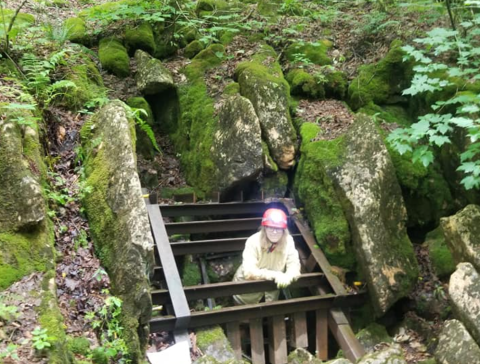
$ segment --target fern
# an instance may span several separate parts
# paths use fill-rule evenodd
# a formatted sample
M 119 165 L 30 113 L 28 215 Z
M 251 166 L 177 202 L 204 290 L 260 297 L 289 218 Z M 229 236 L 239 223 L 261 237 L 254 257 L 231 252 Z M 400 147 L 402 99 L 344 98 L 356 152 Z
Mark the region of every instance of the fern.
M 148 137 L 157 152 L 161 153 L 161 151 L 156 141 L 154 132 L 148 123 L 147 123 L 142 119 L 141 114 L 148 116 L 148 114 L 144 109 L 140 109 L 132 108 L 127 105 L 124 105 L 130 117 L 132 117 L 140 128 Z

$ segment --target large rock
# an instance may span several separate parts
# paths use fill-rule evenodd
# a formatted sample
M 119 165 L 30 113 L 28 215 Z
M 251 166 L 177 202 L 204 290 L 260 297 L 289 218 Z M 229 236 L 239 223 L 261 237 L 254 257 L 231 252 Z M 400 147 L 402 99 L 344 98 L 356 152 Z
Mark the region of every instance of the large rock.
M 153 95 L 174 87 L 173 79 L 170 71 L 163 66 L 161 61 L 152 57 L 146 52 L 138 49 L 135 53 L 135 60 L 137 64 L 137 68 L 136 81 L 138 89 L 143 95 Z
M 474 205 L 468 205 L 463 210 L 452 216 L 440 220 L 445 237 L 445 239 L 456 263 L 465 262 L 469 262 L 478 270 L 480 270 L 480 206 Z
M 280 66 L 275 62 L 276 54 L 272 49 L 264 48 L 251 62 L 247 62 L 239 65 L 236 71 L 240 88 L 241 95 L 247 97 L 252 103 L 258 116 L 262 130 L 263 138 L 266 142 L 270 151 L 272 157 L 281 169 L 287 169 L 293 166 L 295 154 L 295 141 L 296 135 L 292 125 L 288 107 L 289 87 L 283 76 Z
M 39 158 L 39 142 L 36 124 L 20 126 L 15 120 L 19 118 L 35 120 L 32 114 L 29 110 L 22 110 L 15 112 L 4 109 L 0 110 L 5 117 L 0 118 L 0 176 L 0 226 L 0 230 L 18 230 L 34 226 L 41 222 L 45 217 L 46 210 L 40 184 L 40 174 L 35 160 Z M 31 159 L 32 154 L 35 159 Z
M 255 180 L 263 168 L 261 131 L 259 120 L 251 103 L 247 98 L 237 95 L 227 99 L 219 113 L 219 128 L 215 134 L 212 149 L 213 160 L 215 161 L 218 172 L 218 181 L 220 190 L 227 190 L 232 187 L 240 185 L 243 183 Z
M 94 115 L 91 122 L 85 124 L 81 132 L 83 146 L 88 156 L 85 163 L 86 184 L 93 191 L 85 195 L 84 203 L 96 249 L 103 264 L 110 275 L 112 286 L 112 293 L 123 300 L 122 313 L 122 325 L 125 329 L 125 340 L 135 362 L 144 357 L 143 349 L 148 339 L 148 324 L 151 314 L 152 303 L 149 291 L 149 277 L 154 267 L 153 242 L 149 222 L 136 169 L 135 150 L 134 151 L 135 129 L 134 122 L 129 120 L 123 102 L 111 102 Z
M 384 343 L 392 343 L 393 339 L 389 335 L 385 327 L 376 323 L 372 323 L 363 329 L 355 335 L 365 350 L 366 353 L 370 353 L 374 352 L 377 344 Z
M 347 216 L 359 265 L 367 281 L 374 308 L 377 315 L 382 315 L 399 299 L 408 295 L 418 276 L 418 267 L 412 245 L 405 230 L 406 211 L 391 159 L 374 123 L 368 117 L 359 115 L 344 137 L 344 152 L 338 164 L 329 166 L 327 172 L 332 179 Z
M 213 327 L 209 327 L 198 330 L 196 334 L 197 346 L 203 352 L 204 356 L 196 360 L 193 364 L 220 364 L 224 363 L 233 364 L 242 363 L 242 361 L 236 361 L 234 353 L 228 340 L 220 326 L 215 326 Z
M 435 358 L 439 364 L 456 364 L 461 363 L 476 364 L 480 364 L 480 349 L 471 336 L 459 320 L 450 320 L 445 322 L 444 327 L 440 335 L 438 345 L 435 352 Z
M 399 345 L 392 345 L 380 351 L 374 352 L 366 355 L 357 362 L 357 364 L 408 364 L 405 358 L 402 350 Z
M 450 276 L 449 291 L 449 297 L 452 304 L 452 308 L 457 318 L 462 321 L 476 341 L 480 343 L 480 276 L 473 266 L 469 263 L 461 263 L 457 266 L 457 270 Z
M 322 361 L 314 356 L 305 349 L 303 348 L 298 348 L 291 352 L 288 356 L 288 364 L 307 364 L 305 363 L 314 364 L 322 364 Z M 347 362 L 350 363 L 350 361 Z

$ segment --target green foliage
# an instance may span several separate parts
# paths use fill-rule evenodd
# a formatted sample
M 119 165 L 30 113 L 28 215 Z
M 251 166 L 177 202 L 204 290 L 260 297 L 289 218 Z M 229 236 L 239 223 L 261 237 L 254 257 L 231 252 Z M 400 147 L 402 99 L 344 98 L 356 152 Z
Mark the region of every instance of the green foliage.
M 39 327 L 36 327 L 32 333 L 32 344 L 33 348 L 40 351 L 47 348 L 51 347 L 51 343 L 49 342 L 50 338 L 47 334 L 47 329 Z
M 411 86 L 402 92 L 406 95 L 418 96 L 428 94 L 440 94 L 446 87 L 455 84 L 457 91 L 447 99 L 441 98 L 431 105 L 432 112 L 420 116 L 417 121 L 408 128 L 396 129 L 389 135 L 388 140 L 395 149 L 401 154 L 412 152 L 412 161 L 420 161 L 426 166 L 433 162 L 434 150 L 452 142 L 452 136 L 455 130 L 463 130 L 468 137 L 468 141 L 465 149 L 460 155 L 460 165 L 457 170 L 464 172 L 465 176 L 461 182 L 466 189 L 480 188 L 480 161 L 477 157 L 480 151 L 480 132 L 478 121 L 480 106 L 480 97 L 477 93 L 480 89 L 480 44 L 478 36 L 480 32 L 480 15 L 476 15 L 471 21 L 462 23 L 463 31 L 454 31 L 441 28 L 437 28 L 430 31 L 425 38 L 415 39 L 418 46 L 406 46 L 402 49 L 407 53 L 405 60 L 415 60 L 414 75 Z M 439 71 L 444 73 L 446 77 L 437 77 Z M 470 89 L 477 92 L 464 92 Z
M 1 352 L 0 353 L 0 359 L 6 358 L 10 358 L 16 360 L 20 360 L 18 356 L 17 351 L 18 346 L 14 344 L 8 344 L 5 350 Z
M 138 109 L 125 105 L 125 107 L 129 115 L 129 117 L 134 119 L 136 124 L 140 127 L 141 130 L 145 133 L 157 152 L 161 152 L 155 138 L 155 135 L 152 128 L 148 123 L 146 119 L 149 115 L 146 110 L 138 108 Z M 142 117 L 143 114 L 143 119 Z
M 122 311 L 122 300 L 114 296 L 110 296 L 106 298 L 103 306 L 97 313 L 93 312 L 89 312 L 85 317 L 91 321 L 92 328 L 96 330 L 99 334 L 101 339 L 100 341 L 102 346 L 100 348 L 96 348 L 93 354 L 94 358 L 96 358 L 95 362 L 106 363 L 105 358 L 113 360 L 117 363 L 129 363 L 132 361 L 128 357 L 128 349 L 126 343 L 122 337 L 124 329 L 121 325 L 120 318 Z
M 0 301 L 0 320 L 7 323 L 12 321 L 18 318 L 19 317 L 18 308 L 14 306 L 8 306 L 4 304 L 4 303 Z

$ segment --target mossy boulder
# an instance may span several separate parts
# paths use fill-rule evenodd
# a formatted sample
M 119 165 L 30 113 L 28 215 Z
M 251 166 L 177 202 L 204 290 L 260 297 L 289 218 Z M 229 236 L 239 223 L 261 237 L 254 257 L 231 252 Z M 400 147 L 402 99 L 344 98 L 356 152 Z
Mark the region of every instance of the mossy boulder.
M 455 264 L 451 253 L 448 247 L 441 227 L 439 227 L 434 230 L 428 233 L 425 240 L 425 244 L 427 245 L 431 264 L 434 271 L 439 278 L 445 278 L 451 275 L 455 270 Z
M 111 292 L 123 300 L 121 322 L 124 329 L 124 338 L 133 361 L 137 362 L 143 359 L 148 336 L 148 324 L 151 316 L 152 304 L 149 288 L 149 277 L 153 272 L 154 261 L 153 248 L 153 240 L 136 168 L 135 151 L 135 125 L 133 120 L 129 119 L 123 103 L 116 101 L 108 104 L 101 109 L 81 129 L 82 145 L 87 156 L 85 162 L 85 185 L 92 190 L 82 200 L 88 220 L 97 255 L 109 274 L 112 287 Z
M 152 142 L 148 136 L 145 131 L 142 130 L 140 126 L 136 122 L 136 149 L 137 153 L 141 154 L 144 158 L 149 159 L 153 159 L 155 150 Z M 146 114 L 140 112 L 139 116 L 151 129 L 154 125 L 154 118 L 153 113 L 150 106 L 146 100 L 142 97 L 132 97 L 127 100 L 127 105 L 134 109 L 134 110 L 139 109 L 144 110 Z
M 65 80 L 72 81 L 76 87 L 69 87 L 55 98 L 54 103 L 61 105 L 63 105 L 72 110 L 77 110 L 85 107 L 89 101 L 106 97 L 106 88 L 104 87 L 103 80 L 95 63 L 86 55 L 81 55 L 67 59 L 67 65 L 60 68 L 60 72 L 63 73 Z
M 157 23 L 153 28 L 155 44 L 155 48 L 153 56 L 158 59 L 164 59 L 174 55 L 179 48 L 179 44 L 175 38 L 175 34 L 176 30 L 175 27 L 168 27 L 167 29 L 163 23 Z
M 395 345 L 388 346 L 379 351 L 373 352 L 362 357 L 356 364 L 407 364 L 402 348 L 397 344 L 393 344 Z
M 315 42 L 296 42 L 287 47 L 285 53 L 286 57 L 289 62 L 297 62 L 305 59 L 314 64 L 323 66 L 326 65 L 330 65 L 332 61 L 327 54 L 328 50 L 332 47 L 332 43 L 327 40 L 323 40 Z
M 178 87 L 179 107 L 179 114 L 178 123 L 168 129 L 178 152 L 188 183 L 199 191 L 207 192 L 212 190 L 216 184 L 216 169 L 211 154 L 214 136 L 218 122 L 218 116 L 215 112 L 214 105 L 214 100 L 210 97 L 203 77 L 206 70 L 222 64 L 220 56 L 225 49 L 220 45 L 212 45 L 199 53 L 183 71 L 188 81 Z
M 290 71 L 286 76 L 286 80 L 289 82 L 291 90 L 291 94 L 294 95 L 302 96 L 314 99 L 324 99 L 325 95 L 325 90 L 322 84 L 316 80 L 314 76 L 302 69 L 295 69 Z
M 185 48 L 184 52 L 184 56 L 188 58 L 192 58 L 205 48 L 203 44 L 203 43 L 198 40 L 194 40 L 188 44 Z
M 403 90 L 408 87 L 412 76 L 412 62 L 403 62 L 403 58 L 405 53 L 401 48 L 401 41 L 393 41 L 389 51 L 385 57 L 376 64 L 365 65 L 360 67 L 359 74 L 350 84 L 348 91 L 348 102 L 352 109 L 357 110 L 370 102 L 377 104 L 387 104 L 397 100 Z
M 312 364 L 323 364 L 322 360 L 319 359 L 314 356 L 305 349 L 303 348 L 298 348 L 291 352 L 288 356 L 288 364 L 303 364 L 307 363 Z
M 461 322 L 457 320 L 450 320 L 445 322 L 442 330 L 438 339 L 438 345 L 436 348 L 434 355 L 438 364 L 461 363 L 465 363 L 480 364 L 480 348 L 478 345 Z
M 469 263 L 459 263 L 456 270 L 450 277 L 448 291 L 449 297 L 454 315 L 464 324 L 476 342 L 480 342 L 480 276 L 477 270 Z
M 476 205 L 469 205 L 452 216 L 440 219 L 441 227 L 450 250 L 456 264 L 463 262 L 469 262 L 478 270 L 480 270 L 480 206 Z
M 229 8 L 230 6 L 228 2 L 224 0 L 199 0 L 196 5 L 195 12 L 197 15 L 202 16 L 209 14 L 210 12 L 217 11 L 221 11 Z
M 155 47 L 155 41 L 152 26 L 147 22 L 142 22 L 139 26 L 132 28 L 128 28 L 125 32 L 125 44 L 129 54 L 133 55 L 136 50 L 142 50 L 150 54 L 153 54 Z
M 99 48 L 99 57 L 102 67 L 111 72 L 117 76 L 122 77 L 127 77 L 130 73 L 130 62 L 128 54 L 126 49 L 123 45 L 118 39 L 109 37 L 110 38 L 104 38 L 100 41 Z
M 219 113 L 219 124 L 214 136 L 214 140 L 211 151 L 213 160 L 215 164 L 218 179 L 217 185 L 222 192 L 237 188 L 256 180 L 263 168 L 261 130 L 259 121 L 252 104 L 247 98 L 237 95 L 228 98 L 222 106 Z
M 242 362 L 236 360 L 229 341 L 220 326 L 213 326 L 200 329 L 196 332 L 197 346 L 203 352 L 205 357 L 206 357 L 216 361 L 196 361 L 195 363 L 211 363 L 213 362 L 235 364 L 239 364 Z
M 240 86 L 240 91 L 241 95 L 249 99 L 252 103 L 261 125 L 263 138 L 268 146 L 270 154 L 279 167 L 283 169 L 288 169 L 294 166 L 296 134 L 292 124 L 289 112 L 289 95 L 290 91 L 289 86 L 284 77 L 279 64 L 275 61 L 276 55 L 273 49 L 268 46 L 263 46 L 261 50 L 253 57 L 252 61 L 240 63 L 235 71 L 235 75 Z
M 276 18 L 281 7 L 283 3 L 281 0 L 260 0 L 259 2 L 258 0 L 257 10 L 259 14 L 271 20 L 269 21 L 274 21 Z
M 301 155 L 294 179 L 294 192 L 304 207 L 307 216 L 310 222 L 317 241 L 331 264 L 353 270 L 355 263 L 355 258 L 352 247 L 349 226 L 342 206 L 334 188 L 333 182 L 328 175 L 327 169 L 343 164 L 343 152 L 346 146 L 344 137 L 333 140 L 312 141 L 320 131 L 320 127 L 312 123 L 303 123 L 300 129 L 302 142 L 300 150 Z
M 389 335 L 385 327 L 376 323 L 372 323 L 363 329 L 355 335 L 367 353 L 371 353 L 375 351 L 376 344 L 384 343 L 393 343 L 393 339 Z
M 137 68 L 136 81 L 138 90 L 145 95 L 151 95 L 158 94 L 168 89 L 175 89 L 172 76 L 169 70 L 163 66 L 161 61 L 152 57 L 147 53 L 141 50 L 137 50 L 135 53 L 135 60 L 137 64 Z
M 322 72 L 323 76 L 325 79 L 324 83 L 325 93 L 326 97 L 330 98 L 334 98 L 344 100 L 347 94 L 348 88 L 348 81 L 347 76 L 344 72 L 333 69 L 327 66 Z
M 9 104 L 0 104 L 0 112 L 2 116 L 0 120 L 1 139 L 0 148 L 0 172 L 2 176 L 0 186 L 0 231 L 17 231 L 22 230 L 27 231 L 31 227 L 35 228 L 40 223 L 46 219 L 46 207 L 41 185 L 42 173 L 45 178 L 45 167 L 42 161 L 40 152 L 41 146 L 39 139 L 39 129 L 34 112 L 28 109 L 30 105 L 24 105 L 25 109 L 9 109 Z M 21 125 L 19 120 L 23 120 L 25 124 Z
M 197 261 L 193 259 L 193 255 L 185 255 L 183 260 L 182 281 L 182 286 L 193 286 L 198 285 L 202 283 L 202 277 L 199 265 Z
M 338 143 L 343 143 L 343 148 L 328 152 L 335 157 L 329 160 L 324 158 L 318 166 L 325 169 L 328 183 L 332 186 L 331 191 L 335 191 L 335 200 L 340 202 L 341 210 L 348 220 L 353 243 L 360 269 L 368 284 L 371 300 L 377 316 L 383 315 L 397 300 L 408 295 L 416 281 L 418 274 L 418 268 L 413 248 L 405 230 L 406 211 L 390 157 L 374 122 L 365 116 L 359 115 L 344 136 L 340 137 Z M 313 138 L 316 130 L 312 130 L 308 137 Z
M 261 179 L 262 190 L 264 194 L 264 198 L 282 198 L 286 196 L 288 189 L 288 174 L 284 171 L 277 171 L 276 173 L 264 175 L 262 181 Z
M 69 349 L 72 353 L 81 355 L 85 356 L 89 353 L 91 344 L 89 340 L 87 338 L 81 337 L 76 337 L 74 338 L 69 338 L 68 341 L 68 347 Z
M 85 45 L 89 45 L 90 41 L 87 31 L 86 25 L 85 21 L 81 18 L 76 17 L 74 18 L 70 18 L 65 20 L 63 27 L 67 30 L 67 39 L 74 43 L 77 43 Z

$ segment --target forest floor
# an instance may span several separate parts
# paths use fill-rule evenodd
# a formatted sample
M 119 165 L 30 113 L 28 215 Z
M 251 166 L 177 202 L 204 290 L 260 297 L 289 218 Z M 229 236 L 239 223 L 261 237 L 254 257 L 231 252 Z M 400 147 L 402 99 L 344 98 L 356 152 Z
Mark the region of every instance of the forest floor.
M 108 277 L 95 256 L 93 246 L 88 231 L 88 224 L 82 213 L 82 207 L 78 198 L 81 161 L 77 159 L 76 149 L 79 143 L 79 130 L 85 119 L 85 115 L 72 113 L 63 109 L 51 107 L 45 114 L 48 119 L 48 153 L 53 163 L 50 178 L 54 188 L 65 193 L 69 198 L 67 203 L 59 203 L 55 208 L 58 214 L 54 215 L 56 248 L 59 254 L 56 280 L 59 305 L 65 320 L 67 335 L 88 337 L 95 346 L 99 341 L 85 316 L 89 311 L 98 311 L 104 302 L 109 285 Z M 402 12 L 380 13 L 375 10 L 373 3 L 364 3 L 360 6 L 352 5 L 352 1 L 337 2 L 337 8 L 325 7 L 325 14 L 332 14 L 322 22 L 311 22 L 303 31 L 296 34 L 298 40 L 316 40 L 326 37 L 334 43 L 331 55 L 339 69 L 345 71 L 351 80 L 356 75 L 360 66 L 378 61 L 387 53 L 389 45 L 394 39 L 410 40 L 435 24 L 443 24 L 447 17 L 439 17 L 430 23 L 420 20 L 418 14 Z M 29 293 L 37 291 L 42 274 L 35 273 L 18 282 L 2 293 L 6 303 L 18 307 L 17 318 L 1 330 L 23 349 L 18 350 L 19 361 L 5 358 L 4 363 L 45 363 L 45 359 L 37 355 L 31 346 L 21 344 L 26 339 L 31 339 L 31 333 L 39 323 L 34 308 L 40 304 L 37 298 Z M 345 130 L 353 121 L 353 115 L 343 102 L 336 100 L 300 100 L 296 112 L 304 121 L 318 123 L 325 132 L 319 138 L 334 138 Z M 154 169 L 158 176 L 158 183 L 154 190 L 169 187 L 186 186 L 174 147 L 166 136 L 157 135 L 157 141 L 163 151 L 151 162 L 138 157 L 139 169 L 145 170 Z M 218 108 L 222 101 L 220 96 L 226 83 L 232 79 L 237 64 L 254 54 L 256 45 L 249 42 L 243 37 L 238 37 L 226 49 L 227 63 L 206 74 L 209 93 L 218 99 Z M 82 5 L 78 0 L 71 0 L 62 7 L 48 6 L 43 2 L 27 1 L 22 11 L 36 15 L 39 21 L 57 26 L 65 19 L 76 15 L 81 10 L 92 5 Z M 431 356 L 425 332 L 404 328 L 397 332 L 394 339 L 404 349 L 408 363 L 416 363 Z M 432 296 L 443 284 L 432 273 L 427 255 L 419 244 L 415 249 L 421 268 L 421 277 L 411 297 Z M 110 89 L 109 97 L 125 101 L 132 96 L 137 96 L 133 76 L 123 79 L 101 72 L 105 85 Z M 163 63 L 171 70 L 177 83 L 186 82 L 179 70 L 190 62 L 180 52 Z M 283 36 L 282 30 L 291 27 L 294 17 L 282 17 L 275 25 L 268 25 L 268 33 Z M 161 350 L 172 344 L 172 338 L 166 334 L 153 335 L 150 350 Z M 433 333 L 438 332 L 440 321 L 439 317 L 431 317 L 429 321 L 420 319 Z M 283 44 L 276 44 L 284 71 L 288 70 L 291 65 L 281 59 Z M 15 8 L 21 4 L 22 0 L 8 1 L 9 8 Z M 404 315 L 417 315 L 409 310 Z M 96 4 L 110 1 L 96 0 Z M 326 36 L 325 27 L 330 30 Z

